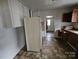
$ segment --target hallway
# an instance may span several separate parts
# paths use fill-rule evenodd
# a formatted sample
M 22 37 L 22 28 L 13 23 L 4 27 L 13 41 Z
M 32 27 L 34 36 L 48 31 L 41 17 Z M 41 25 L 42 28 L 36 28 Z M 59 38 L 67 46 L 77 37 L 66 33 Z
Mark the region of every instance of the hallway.
M 54 34 L 50 33 L 48 33 L 47 32 L 46 37 L 43 38 L 43 45 L 41 53 L 33 52 L 27 52 L 24 50 L 23 50 L 13 59 L 77 59 L 73 57 L 75 57 L 75 52 L 73 52 L 73 50 L 68 46 L 66 47 L 62 42 L 58 42 L 55 38 L 54 40 Z

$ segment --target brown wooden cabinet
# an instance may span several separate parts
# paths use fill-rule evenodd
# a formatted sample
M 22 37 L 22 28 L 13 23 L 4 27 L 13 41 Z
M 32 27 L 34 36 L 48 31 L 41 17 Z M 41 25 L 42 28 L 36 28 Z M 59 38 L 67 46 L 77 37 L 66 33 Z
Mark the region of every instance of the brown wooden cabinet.
M 75 50 L 77 51 L 78 49 L 78 34 L 73 33 L 73 32 L 68 31 L 64 30 L 66 31 L 66 35 L 64 35 L 68 38 L 66 40 L 71 47 Z
M 63 22 L 71 22 L 72 16 L 72 12 L 67 12 L 69 13 L 64 13 L 62 19 Z
M 78 9 L 76 8 L 72 10 L 72 11 L 67 13 L 63 13 L 62 20 L 62 22 L 78 22 Z

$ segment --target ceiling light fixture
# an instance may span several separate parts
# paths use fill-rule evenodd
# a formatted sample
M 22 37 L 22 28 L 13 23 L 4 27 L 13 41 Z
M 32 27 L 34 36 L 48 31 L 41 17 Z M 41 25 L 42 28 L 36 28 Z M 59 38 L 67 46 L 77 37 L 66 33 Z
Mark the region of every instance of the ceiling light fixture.
M 52 2 L 56 2 L 56 0 L 52 0 Z
M 56 0 L 51 0 L 54 1 Z
M 52 18 L 54 16 L 46 16 L 46 18 Z

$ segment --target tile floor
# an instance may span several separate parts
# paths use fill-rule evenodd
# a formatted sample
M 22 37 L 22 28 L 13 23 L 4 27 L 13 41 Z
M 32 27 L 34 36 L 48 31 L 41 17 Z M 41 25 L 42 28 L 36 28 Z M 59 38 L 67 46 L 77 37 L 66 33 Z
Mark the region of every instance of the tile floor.
M 34 52 L 28 52 L 24 50 L 20 50 L 22 51 L 13 59 L 78 59 L 74 56 L 76 56 L 76 54 L 71 47 L 66 44 L 65 44 L 62 42 L 60 42 L 53 37 L 55 36 L 51 33 L 47 33 L 46 37 L 43 37 L 43 44 L 42 49 L 40 53 Z

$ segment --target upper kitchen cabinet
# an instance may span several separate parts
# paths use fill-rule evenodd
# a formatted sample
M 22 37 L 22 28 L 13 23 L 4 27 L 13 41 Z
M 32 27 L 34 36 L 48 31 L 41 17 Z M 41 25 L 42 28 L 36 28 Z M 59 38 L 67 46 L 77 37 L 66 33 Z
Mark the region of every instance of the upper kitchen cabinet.
M 11 19 L 9 10 L 8 1 L 6 0 L 0 0 L 0 27 L 11 27 L 12 26 L 11 21 Z
M 62 19 L 63 22 L 71 22 L 72 18 L 72 12 L 67 12 L 69 13 L 64 13 Z
M 24 14 L 23 9 L 23 5 L 17 0 L 0 0 L 0 27 L 4 27 L 8 28 L 12 27 L 13 28 L 22 26 L 22 21 Z
M 23 6 L 23 13 L 24 17 L 28 16 L 29 18 L 29 8 L 25 6 Z
M 78 22 L 78 9 L 76 8 L 71 11 L 67 13 L 64 13 L 62 19 L 63 22 Z
M 76 9 L 73 9 L 72 16 L 72 22 L 78 22 L 78 9 L 74 8 Z

